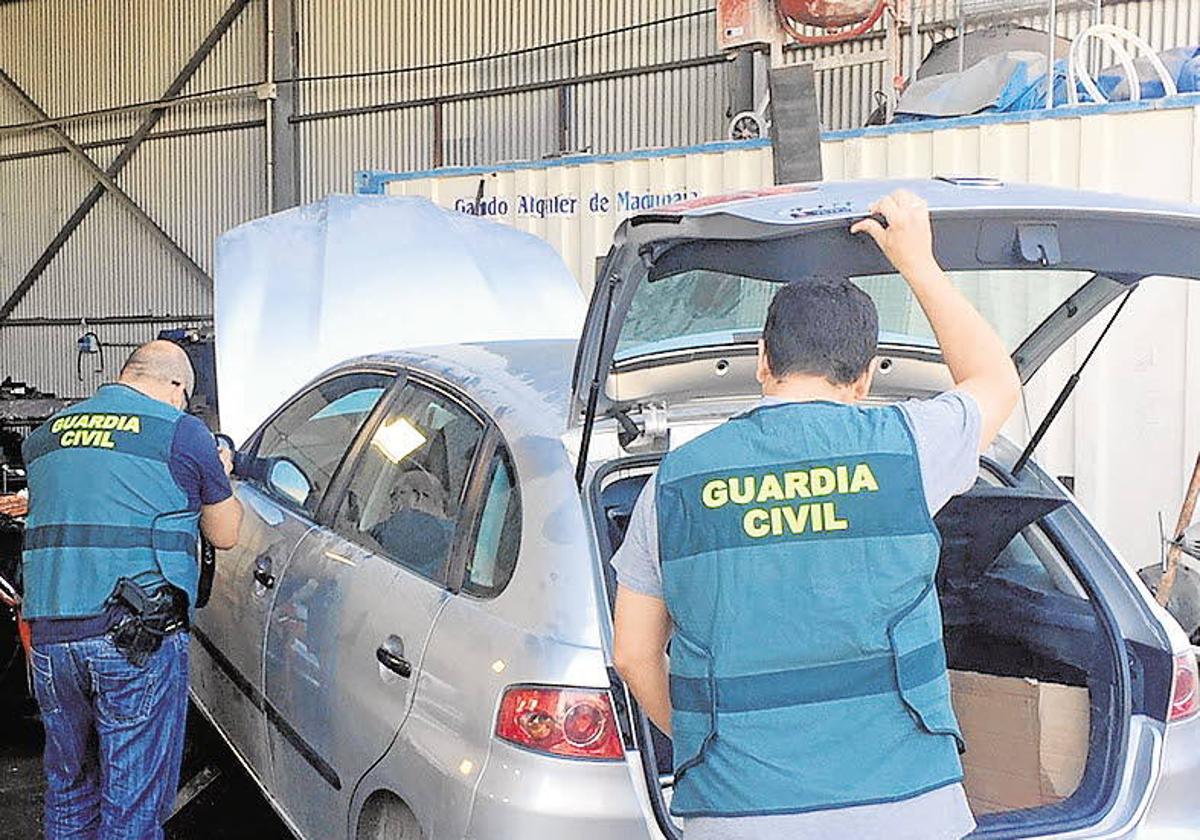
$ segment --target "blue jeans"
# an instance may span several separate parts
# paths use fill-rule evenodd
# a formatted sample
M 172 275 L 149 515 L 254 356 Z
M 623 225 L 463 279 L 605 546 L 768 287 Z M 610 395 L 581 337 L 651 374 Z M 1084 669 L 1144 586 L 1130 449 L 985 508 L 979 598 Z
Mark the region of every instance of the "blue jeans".
M 132 666 L 107 635 L 35 647 L 32 653 L 35 689 L 46 733 L 44 768 L 46 783 L 44 826 L 45 840 L 158 840 L 163 837 L 162 824 L 170 812 L 178 786 L 187 707 L 189 633 L 175 632 L 167 637 L 143 667 Z

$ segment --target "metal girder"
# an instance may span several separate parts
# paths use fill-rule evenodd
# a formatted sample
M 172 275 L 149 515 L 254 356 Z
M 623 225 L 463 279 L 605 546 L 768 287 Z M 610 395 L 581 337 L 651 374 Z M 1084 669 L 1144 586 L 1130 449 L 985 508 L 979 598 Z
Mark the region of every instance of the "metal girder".
M 165 111 L 165 106 L 150 111 L 107 170 L 100 169 L 82 149 L 58 127 L 50 127 L 66 148 L 86 166 L 98 182 L 69 218 L 0 308 L 0 327 L 6 321 L 106 191 L 130 208 L 140 222 L 151 227 L 155 234 L 187 266 L 189 271 L 211 287 L 211 277 L 185 252 L 116 184 L 115 179 L 160 120 Z M 161 97 L 165 100 L 179 95 L 198 69 L 251 0 L 233 0 L 229 6 Z M 43 120 L 50 118 L 4 71 L 0 70 L 0 81 Z
M 72 156 L 100 183 L 97 189 L 106 190 L 144 226 L 148 228 L 163 245 L 195 276 L 211 286 L 212 280 L 208 275 L 134 199 L 120 187 L 109 173 L 99 167 L 82 148 L 61 129 L 55 126 L 51 126 L 46 129 L 58 139 Z M 0 86 L 4 87 L 32 113 L 41 120 L 49 116 L 4 70 L 0 68 Z M 11 311 L 7 301 L 0 313 L 0 318 L 6 318 Z
M 202 125 L 185 128 L 173 129 L 155 132 L 147 137 L 147 141 L 197 136 L 261 128 L 265 127 L 265 119 L 254 119 Z M 33 149 L 24 151 L 0 154 L 0 164 L 13 161 L 26 160 L 57 155 L 66 153 L 67 149 L 61 146 Z M 86 151 L 121 146 L 131 140 L 130 135 L 86 142 L 77 144 Z

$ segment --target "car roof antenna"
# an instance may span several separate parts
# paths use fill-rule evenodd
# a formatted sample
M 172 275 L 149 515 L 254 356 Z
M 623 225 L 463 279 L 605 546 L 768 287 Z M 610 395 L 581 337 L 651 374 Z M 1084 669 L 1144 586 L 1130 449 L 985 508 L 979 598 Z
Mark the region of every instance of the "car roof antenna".
M 590 384 L 581 433 L 580 448 L 575 477 L 577 487 L 582 488 L 586 469 L 592 431 L 595 424 L 598 398 L 604 375 L 604 347 L 606 343 L 614 294 L 616 288 L 620 281 L 620 274 L 614 273 L 608 277 L 605 289 L 604 313 L 597 345 L 597 359 Z
M 1044 437 L 1078 384 L 1082 373 L 1094 355 L 1130 298 L 1137 285 L 1129 289 L 1090 350 L 1078 368 L 1068 379 L 1065 385 L 1027 445 L 1014 464 L 1011 472 L 1014 477 L 1022 470 Z

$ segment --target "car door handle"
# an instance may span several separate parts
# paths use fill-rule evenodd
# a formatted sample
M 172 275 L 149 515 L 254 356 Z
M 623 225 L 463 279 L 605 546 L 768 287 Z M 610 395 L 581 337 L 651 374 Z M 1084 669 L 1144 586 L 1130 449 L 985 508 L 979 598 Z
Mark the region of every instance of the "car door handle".
M 376 658 L 380 664 L 404 678 L 409 678 L 412 674 L 412 664 L 404 657 L 403 641 L 395 635 L 391 635 L 376 649 Z
M 255 565 L 253 573 L 253 577 L 256 582 L 268 589 L 273 588 L 276 581 L 275 577 L 271 572 L 273 564 L 272 558 L 266 555 L 262 555 L 255 559 Z

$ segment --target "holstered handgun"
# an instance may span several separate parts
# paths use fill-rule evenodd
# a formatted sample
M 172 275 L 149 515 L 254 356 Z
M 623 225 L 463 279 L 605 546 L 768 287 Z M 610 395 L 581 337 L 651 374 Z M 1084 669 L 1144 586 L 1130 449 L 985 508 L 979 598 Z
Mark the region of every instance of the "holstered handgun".
M 105 605 L 116 605 L 122 616 L 109 632 L 114 644 L 135 667 L 142 667 L 153 653 L 157 651 L 168 634 L 186 628 L 187 622 L 186 597 L 174 587 L 167 585 L 151 592 L 128 578 L 121 578 Z

